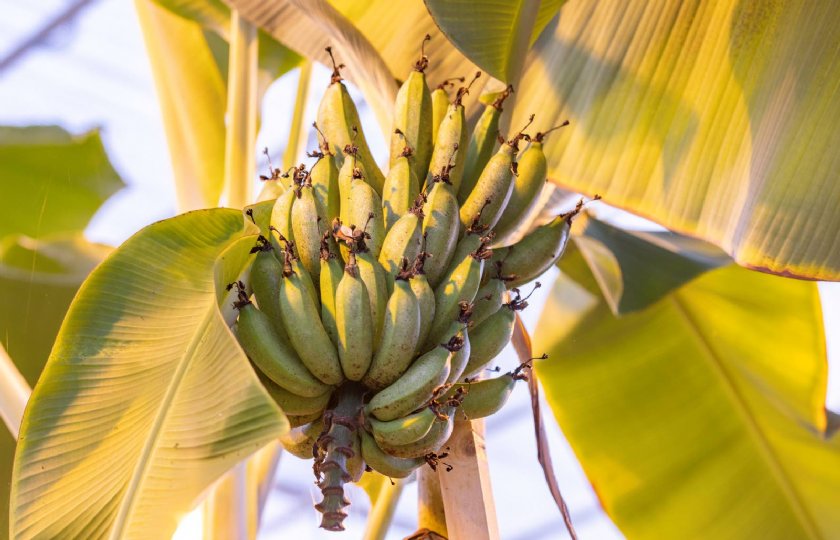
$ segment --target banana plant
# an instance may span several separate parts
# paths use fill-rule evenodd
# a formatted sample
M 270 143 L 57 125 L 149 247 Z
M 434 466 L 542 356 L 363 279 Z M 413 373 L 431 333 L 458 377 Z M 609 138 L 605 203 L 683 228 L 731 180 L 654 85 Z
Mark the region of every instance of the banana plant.
M 730 1 L 711 4 L 670 0 L 616 9 L 609 1 L 459 1 L 135 0 L 155 74 L 183 210 L 194 210 L 143 228 L 92 270 L 70 306 L 24 415 L 16 449 L 9 514 L 10 537 L 167 537 L 187 511 L 206 498 L 208 537 L 247 538 L 256 535 L 258 504 L 230 513 L 265 494 L 280 443 L 291 454 L 314 460 L 322 528 L 339 531 L 347 513 L 344 484 L 360 481 L 375 502 L 367 538 L 383 538 L 406 479 L 417 476 L 421 494 L 418 534 L 491 539 L 499 535 L 487 494 L 487 465 L 473 433 L 533 371 L 613 522 L 630 538 L 726 536 L 831 537 L 838 534 L 839 454 L 832 415 L 825 410 L 826 351 L 816 280 L 840 280 L 836 235 L 839 203 L 835 87 L 840 79 L 836 10 L 815 4 L 756 7 Z M 300 64 L 306 57 L 283 169 L 270 169 L 259 195 L 253 193 L 258 100 L 265 82 Z M 517 313 L 528 304 L 526 288 L 556 264 L 561 268 L 532 345 L 523 348 L 522 365 L 488 379 L 486 369 L 511 340 L 526 343 Z M 318 61 L 333 71 L 312 128 L 319 145 L 301 167 L 303 111 L 310 67 Z M 556 186 L 648 218 L 671 232 L 623 230 Z M 374 112 L 377 124 L 364 125 L 344 81 L 355 83 Z M 390 143 L 390 156 L 376 156 L 365 135 L 379 128 Z M 10 223 L 28 234 L 34 225 L 21 211 Z M 99 200 L 83 190 L 69 193 L 90 207 Z M 8 260 L 26 256 L 13 245 Z

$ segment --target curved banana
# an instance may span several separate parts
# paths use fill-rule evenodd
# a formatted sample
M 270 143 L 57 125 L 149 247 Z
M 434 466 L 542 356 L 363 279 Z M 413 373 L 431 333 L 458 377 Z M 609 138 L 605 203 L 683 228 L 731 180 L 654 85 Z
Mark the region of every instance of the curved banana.
M 453 354 L 450 361 L 450 373 L 445 384 L 451 384 L 455 383 L 461 378 L 465 371 L 471 355 L 471 346 L 469 332 L 469 310 L 472 306 L 468 306 L 462 310 L 457 323 L 453 324 L 449 331 L 452 333 L 448 343 L 456 343 L 460 346 Z
M 370 302 L 370 307 L 373 326 L 373 336 L 374 350 L 376 350 L 381 339 L 385 316 L 385 311 L 388 299 L 387 286 L 387 279 L 383 267 L 370 251 L 363 251 L 356 254 L 356 259 L 359 275 L 366 286 Z
M 462 414 L 468 419 L 473 420 L 486 417 L 496 413 L 505 405 L 517 381 L 524 377 L 515 371 L 497 377 L 461 385 L 467 389 L 462 400 L 458 414 Z
M 279 437 L 280 442 L 285 450 L 293 455 L 302 459 L 312 459 L 314 456 L 314 445 L 316 440 L 323 431 L 323 420 L 320 418 L 312 422 L 293 428 Z
M 373 325 L 371 314 L 369 295 L 365 284 L 360 277 L 356 261 L 356 254 L 351 250 L 343 275 L 336 291 L 335 299 L 336 309 L 336 323 L 338 334 L 338 342 L 337 347 L 340 363 L 345 376 L 350 380 L 360 381 L 370 367 L 373 347 Z
M 340 213 L 342 223 L 348 226 L 362 229 L 366 234 L 365 245 L 377 258 L 380 253 L 385 234 L 382 216 L 382 200 L 373 188 L 361 179 L 353 178 L 350 185 L 350 193 L 347 199 L 342 198 Z
M 449 177 L 451 184 L 450 189 L 453 195 L 458 193 L 459 188 L 463 174 L 469 136 L 465 118 L 465 110 L 462 104 L 463 97 L 468 94 L 470 86 L 480 77 L 481 72 L 477 72 L 475 76 L 467 86 L 459 88 L 455 98 L 440 123 L 429 163 L 428 169 L 431 174 L 435 174 L 447 168 L 451 171 Z M 431 177 L 426 177 L 426 184 L 430 185 Z
M 413 150 L 415 158 L 411 164 L 411 168 L 416 178 L 425 178 L 432 149 L 432 98 L 428 87 L 426 83 L 424 71 L 428 66 L 428 59 L 424 52 L 425 42 L 431 38 L 427 33 L 421 46 L 421 58 L 414 64 L 413 69 L 398 91 L 394 107 L 394 118 L 390 149 L 390 168 L 394 167 L 403 152 L 403 147 L 407 145 Z
M 403 258 L 412 262 L 420 251 L 422 235 L 424 197 L 420 195 L 408 211 L 398 219 L 386 234 L 378 259 L 389 276 L 393 276 L 400 271 Z
M 535 229 L 518 242 L 505 248 L 496 249 L 488 263 L 494 269 L 497 276 L 502 276 L 508 289 L 519 287 L 537 278 L 557 262 L 564 252 L 568 242 L 571 224 L 573 219 L 580 211 L 582 204 L 582 200 L 573 211 L 556 217 L 550 222 Z
M 382 202 L 382 211 L 385 231 L 389 231 L 401 216 L 405 215 L 411 208 L 420 191 L 418 177 L 410 165 L 412 152 L 410 148 L 406 147 L 393 163 L 386 177 L 383 189 Z
M 312 423 L 320 419 L 323 415 L 325 411 L 320 411 L 311 414 L 301 415 L 286 415 L 289 422 L 290 428 L 296 428 L 308 424 Z
M 420 313 L 420 321 L 418 339 L 418 347 L 414 354 L 424 352 L 419 349 L 419 345 L 425 344 L 435 315 L 435 301 L 434 292 L 426 277 L 424 267 L 425 261 L 428 254 L 423 250 L 416 256 L 412 272 L 412 277 L 410 281 L 410 285 L 414 294 L 417 299 Z
M 441 345 L 418 358 L 401 377 L 389 386 L 375 394 L 366 407 L 366 412 L 379 420 L 386 421 L 392 420 L 405 416 L 421 407 L 431 399 L 436 388 L 445 383 L 450 371 L 450 357 L 452 353 L 445 346 Z
M 291 392 L 276 384 L 268 378 L 264 376 L 259 376 L 260 380 L 268 393 L 285 414 L 295 416 L 300 416 L 321 413 L 325 410 L 330 398 L 331 394 L 329 390 L 319 396 L 311 397 L 304 397 Z
M 291 220 L 293 236 L 298 254 L 304 267 L 310 275 L 313 281 L 318 281 L 320 270 L 320 251 L 322 238 L 328 227 L 328 222 L 325 209 L 320 207 L 314 192 L 312 184 L 308 182 L 296 187 L 296 197 L 292 205 Z
M 547 177 L 547 163 L 543 148 L 543 141 L 548 132 L 541 132 L 531 139 L 530 145 L 518 158 L 518 176 L 504 212 L 495 227 L 496 237 L 495 245 L 503 246 L 508 244 L 513 235 L 530 213 L 539 199 L 539 195 L 545 185 Z M 568 121 L 548 131 L 568 125 Z
M 426 251 L 432 255 L 425 265 L 426 276 L 431 286 L 435 287 L 443 276 L 449 264 L 458 241 L 459 233 L 459 210 L 457 200 L 450 189 L 446 185 L 446 179 L 445 175 L 438 178 L 429 192 L 424 207 L 424 215 L 422 231 L 426 239 Z
M 281 236 L 293 242 L 293 234 L 291 222 L 292 209 L 295 198 L 294 189 L 289 189 L 278 197 L 272 209 L 270 224 Z M 274 235 L 270 235 L 270 239 L 277 252 L 282 252 L 284 248 L 282 244 L 278 242 Z
M 411 276 L 410 272 L 404 271 L 397 276 L 392 293 L 385 310 L 383 331 L 375 354 L 369 368 L 362 381 L 368 387 L 374 390 L 385 388 L 399 378 L 411 364 L 418 341 L 420 326 L 420 307 L 408 281 Z
M 334 345 L 338 345 L 338 331 L 336 321 L 336 293 L 339 283 L 343 276 L 344 270 L 336 255 L 331 253 L 326 238 L 322 240 L 321 257 L 320 263 L 321 267 L 320 277 L 319 281 L 321 294 L 321 320 L 327 333 Z
M 437 417 L 437 413 L 429 406 L 419 411 L 404 417 L 385 422 L 370 417 L 369 421 L 374 439 L 383 445 L 398 446 L 413 443 L 426 435 Z
M 458 81 L 462 83 L 465 81 L 465 77 L 454 77 L 456 78 L 446 79 L 431 92 L 432 114 L 432 145 L 436 143 L 439 127 L 448 110 L 450 98 L 447 88 L 449 86 L 454 86 L 454 81 Z
M 361 453 L 364 461 L 370 468 L 379 473 L 391 478 L 406 478 L 416 469 L 425 463 L 422 458 L 407 459 L 395 457 L 387 454 L 381 449 L 372 436 L 361 429 L 360 435 L 361 441 Z
M 487 105 L 476 123 L 470 140 L 464 167 L 463 178 L 458 193 L 458 199 L 462 204 L 472 191 L 481 172 L 493 154 L 493 150 L 496 144 L 499 130 L 499 120 L 503 110 L 502 106 L 505 100 L 513 91 L 513 87 L 509 85 L 506 89 L 499 94 L 493 102 Z
M 329 143 L 318 128 L 317 123 L 313 123 L 313 127 L 318 131 L 320 136 L 319 147 L 319 152 L 310 155 L 318 159 L 312 167 L 310 173 L 311 183 L 320 207 L 326 210 L 325 221 L 329 224 L 334 218 L 339 216 L 340 208 L 340 193 L 338 183 L 338 169 L 335 162 L 334 156 L 330 150 Z
M 364 164 L 368 175 L 368 180 L 377 192 L 381 193 L 384 182 L 384 177 L 376 164 L 363 132 L 357 109 L 345 86 L 342 82 L 340 71 L 341 66 L 336 64 L 331 51 L 331 47 L 326 48 L 333 62 L 333 71 L 330 84 L 321 100 L 317 116 L 317 123 L 331 144 L 334 154 L 339 152 L 349 145 L 357 146 L 359 158 Z
M 302 267 L 298 270 L 292 269 L 296 257 L 292 246 L 287 245 L 284 269 L 279 292 L 280 305 L 283 323 L 291 342 L 303 363 L 312 374 L 324 383 L 332 385 L 340 384 L 344 379 L 338 355 L 321 321 L 317 302 L 313 300 L 306 283 L 313 288 L 311 280 Z
M 257 252 L 250 273 L 250 284 L 259 309 L 267 315 L 280 341 L 290 347 L 290 342 L 282 321 L 279 305 L 279 285 L 282 278 L 282 266 L 275 255 L 273 246 L 265 237 L 260 236 L 256 247 L 251 250 Z
M 477 250 L 467 256 L 450 271 L 435 290 L 435 314 L 429 335 L 425 343 L 427 347 L 440 342 L 450 324 L 458 318 L 462 302 L 472 303 L 479 286 L 484 262 L 490 255 L 482 243 Z
M 267 378 L 289 391 L 307 398 L 314 398 L 330 391 L 330 387 L 317 379 L 310 373 L 292 349 L 277 337 L 269 317 L 251 304 L 244 292 L 239 290 L 239 299 L 235 304 L 239 310 L 239 317 L 237 325 L 237 337 L 243 349 L 251 360 Z
M 493 228 L 499 220 L 507 204 L 513 189 L 515 167 L 513 158 L 518 149 L 519 140 L 527 136 L 521 131 L 503 145 L 488 162 L 477 179 L 475 185 L 460 208 L 460 219 L 462 228 L 470 228 L 479 232 Z M 529 122 L 533 120 L 533 114 Z
M 456 411 L 454 407 L 447 407 L 443 417 L 435 420 L 427 434 L 419 440 L 409 444 L 399 446 L 381 445 L 380 447 L 387 453 L 393 456 L 406 459 L 423 457 L 428 454 L 438 452 L 449 439 L 454 428 L 454 423 Z

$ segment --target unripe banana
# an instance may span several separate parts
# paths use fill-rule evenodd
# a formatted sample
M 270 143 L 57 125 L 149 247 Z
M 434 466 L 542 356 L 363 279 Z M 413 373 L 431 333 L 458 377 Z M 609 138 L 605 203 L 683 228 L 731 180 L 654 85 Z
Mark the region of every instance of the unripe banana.
M 425 343 L 427 348 L 441 342 L 447 329 L 458 317 L 462 302 L 472 303 L 479 286 L 484 260 L 491 255 L 481 243 L 479 249 L 465 257 L 442 281 L 440 285 L 435 289 L 435 314 L 429 335 Z
M 304 425 L 309 424 L 318 420 L 324 415 L 324 411 L 320 411 L 311 414 L 301 415 L 286 415 L 289 422 L 290 428 L 296 428 Z
M 400 446 L 380 446 L 384 451 L 393 456 L 406 459 L 423 457 L 428 454 L 438 452 L 449 439 L 454 428 L 454 419 L 456 412 L 454 407 L 448 407 L 443 415 L 445 418 L 438 418 L 432 425 L 428 433 L 419 440 L 409 444 Z
M 468 92 L 470 87 L 482 73 L 478 72 L 471 82 L 465 87 L 459 89 L 455 98 L 440 123 L 429 164 L 429 173 L 436 174 L 446 168 L 450 169 L 451 192 L 457 194 L 461 183 L 466 155 L 469 136 L 465 118 L 465 110 L 462 104 L 462 99 Z M 427 176 L 425 184 L 430 185 L 431 178 Z
M 306 283 L 312 286 L 311 280 L 302 268 L 297 271 L 293 269 L 293 264 L 296 259 L 293 246 L 287 246 L 283 276 L 280 286 L 279 298 L 283 323 L 292 344 L 306 367 L 313 375 L 326 384 L 335 385 L 340 384 L 344 379 L 338 355 L 322 323 L 317 302 L 313 300 Z
M 413 443 L 426 435 L 437 417 L 437 413 L 429 406 L 419 411 L 404 417 L 385 422 L 370 417 L 369 421 L 374 439 L 379 443 L 383 445 L 398 446 Z
M 462 204 L 472 191 L 481 172 L 492 155 L 497 141 L 499 129 L 499 120 L 503 110 L 502 106 L 504 101 L 513 91 L 513 87 L 509 85 L 492 103 L 487 105 L 476 124 L 470 139 L 467 155 L 464 166 L 463 178 L 458 193 L 458 199 Z
M 354 178 L 351 182 L 349 195 L 347 199 L 342 198 L 342 204 L 340 213 L 342 223 L 348 226 L 363 229 L 366 234 L 365 244 L 367 249 L 371 251 L 376 258 L 380 254 L 385 232 L 382 216 L 382 200 L 373 188 L 361 179 Z
M 341 65 L 336 65 L 333 59 L 334 68 L 330 85 L 327 89 L 321 101 L 317 116 L 317 122 L 332 146 L 333 153 L 338 153 L 349 145 L 357 146 L 359 159 L 364 164 L 368 180 L 377 192 L 381 194 L 384 181 L 384 176 L 376 164 L 364 135 L 356 107 L 343 83 L 340 73 Z M 328 46 L 327 50 L 332 59 L 332 52 Z
M 330 223 L 334 218 L 339 216 L 340 208 L 340 194 L 338 182 L 338 169 L 328 143 L 322 136 L 319 153 L 311 154 L 319 159 L 311 168 L 310 177 L 315 196 L 319 203 L 320 208 L 326 209 L 325 222 Z M 314 125 L 317 130 L 317 124 Z
M 460 208 L 459 214 L 462 230 L 470 227 L 477 231 L 488 230 L 494 227 L 504 210 L 513 188 L 513 175 L 512 171 L 515 148 L 505 143 L 489 161 L 478 178 L 475 186 Z
M 364 462 L 373 470 L 390 478 L 406 478 L 416 469 L 425 463 L 422 458 L 407 459 L 395 457 L 387 454 L 380 448 L 372 436 L 363 430 L 360 432 L 361 442 L 361 452 Z
M 280 259 L 284 268 L 283 272 L 286 273 L 286 266 L 290 266 L 291 272 L 299 276 L 300 284 L 305 288 L 315 306 L 319 305 L 319 298 L 320 290 L 315 285 L 311 277 L 305 268 L 297 255 L 297 249 L 295 243 L 284 236 L 277 230 L 270 226 L 271 230 L 272 244 L 276 243 L 284 246 L 280 252 Z
M 476 294 L 473 304 L 473 308 L 471 320 L 474 328 L 479 325 L 501 308 L 506 288 L 504 281 L 496 278 L 490 278 L 488 282 L 481 286 Z M 487 263 L 485 263 L 484 274 L 488 269 Z
M 413 150 L 415 158 L 411 164 L 411 168 L 417 178 L 425 178 L 432 149 L 432 104 L 431 95 L 425 80 L 424 71 L 428 65 L 428 60 L 421 46 L 421 59 L 414 64 L 414 68 L 398 92 L 394 108 L 394 122 L 391 139 L 390 167 L 393 168 L 401 155 L 406 144 Z M 427 33 L 423 42 L 423 46 L 430 37 Z
M 330 388 L 312 375 L 291 348 L 278 339 L 267 315 L 254 307 L 242 293 L 240 299 L 236 304 L 239 309 L 239 319 L 237 325 L 237 337 L 244 351 L 256 366 L 270 379 L 290 392 L 311 398 L 327 393 Z
M 401 377 L 389 386 L 375 394 L 366 407 L 366 412 L 380 420 L 385 421 L 393 420 L 405 416 L 421 407 L 432 398 L 434 391 L 447 380 L 450 370 L 450 357 L 452 353 L 446 346 L 440 345 L 418 358 Z
M 435 314 L 435 301 L 434 292 L 426 277 L 424 270 L 424 262 L 427 255 L 424 250 L 420 252 L 415 260 L 412 277 L 410 284 L 413 292 L 418 301 L 420 316 L 420 323 L 418 337 L 418 345 L 425 344 L 427 340 Z M 421 352 L 419 348 L 415 351 L 415 355 Z
M 250 283 L 260 311 L 267 315 L 278 339 L 290 348 L 290 342 L 283 325 L 280 311 L 278 294 L 280 282 L 282 278 L 282 266 L 275 255 L 273 245 L 261 235 L 258 240 L 258 245 L 251 251 L 256 251 L 256 256 L 250 272 Z
M 432 287 L 436 287 L 443 276 L 449 264 L 458 241 L 459 233 L 459 210 L 457 201 L 451 190 L 446 187 L 445 179 L 441 178 L 433 186 L 427 197 L 424 207 L 423 233 L 426 238 L 426 245 L 425 249 L 432 256 L 425 264 L 426 277 Z
M 339 283 L 343 276 L 344 272 L 343 266 L 339 261 L 334 253 L 331 252 L 326 241 L 322 241 L 321 260 L 320 284 L 321 298 L 321 317 L 325 330 L 329 336 L 334 345 L 338 345 L 338 331 L 336 321 L 336 293 Z
M 422 237 L 423 213 L 423 206 L 424 198 L 419 196 L 407 214 L 399 218 L 386 235 L 378 258 L 388 276 L 393 276 L 400 271 L 403 258 L 413 262 L 420 250 Z M 389 279 L 389 283 L 394 280 Z
M 503 246 L 509 244 L 513 235 L 530 213 L 539 199 L 539 195 L 545 184 L 547 176 L 547 164 L 542 142 L 548 132 L 537 134 L 531 141 L 530 145 L 518 158 L 518 164 L 517 168 L 518 176 L 514 182 L 514 187 L 503 214 L 495 227 L 496 236 L 495 245 Z M 553 129 L 565 126 L 569 122 L 565 122 Z
M 321 395 L 313 397 L 304 397 L 291 392 L 276 384 L 268 378 L 264 376 L 260 376 L 260 380 L 266 390 L 278 406 L 282 409 L 285 414 L 295 416 L 301 416 L 319 413 L 324 411 L 328 403 L 331 393 L 329 390 Z
M 496 413 L 505 405 L 517 381 L 523 378 L 517 371 L 497 377 L 463 385 L 467 390 L 463 398 L 458 415 L 462 414 L 468 419 L 473 420 L 486 417 Z
M 283 237 L 293 242 L 293 234 L 291 220 L 292 209 L 295 198 L 294 190 L 291 189 L 286 191 L 278 197 L 272 210 L 270 222 L 271 226 Z M 270 239 L 275 249 L 279 252 L 283 251 L 284 247 L 272 234 Z
M 456 77 L 444 80 L 431 94 L 432 112 L 432 145 L 436 144 L 437 136 L 439 129 L 441 123 L 448 110 L 450 99 L 446 86 L 454 86 L 454 81 L 458 81 L 462 83 L 465 81 L 465 77 Z
M 320 418 L 313 422 L 293 428 L 284 434 L 280 436 L 279 440 L 286 451 L 302 459 L 312 459 L 314 455 L 313 447 L 318 437 L 323 431 L 324 424 L 322 419 Z
M 356 261 L 356 254 L 351 250 L 342 278 L 336 291 L 335 301 L 336 305 L 336 324 L 338 332 L 338 341 L 337 348 L 343 372 L 348 379 L 356 381 L 361 380 L 370 367 L 373 347 L 373 326 L 368 292 L 364 282 L 360 278 Z
M 507 247 L 494 250 L 492 258 L 487 262 L 494 271 L 488 273 L 488 280 L 491 273 L 497 276 L 502 276 L 508 289 L 519 287 L 537 278 L 557 262 L 564 252 L 568 242 L 571 223 L 582 207 L 582 200 L 573 211 L 556 217 L 549 223 L 536 228 L 517 243 Z
M 362 380 L 365 385 L 374 390 L 382 389 L 396 381 L 410 365 L 417 347 L 420 328 L 420 308 L 408 280 L 412 276 L 406 271 L 397 276 L 392 294 L 389 299 L 385 310 L 383 330 L 376 354 L 370 364 L 370 368 Z
M 326 210 L 322 208 L 316 199 L 313 186 L 308 182 L 295 188 L 296 196 L 292 207 L 291 218 L 293 235 L 298 254 L 304 267 L 310 275 L 313 281 L 318 281 L 320 272 L 320 248 L 323 235 L 329 228 L 328 220 L 326 216 Z
M 394 161 L 386 177 L 383 190 L 382 207 L 384 230 L 389 231 L 399 218 L 407 213 L 412 207 L 419 193 L 419 182 L 415 172 L 410 165 L 411 150 L 406 147 L 404 152 Z
M 353 455 L 348 457 L 346 463 L 347 471 L 350 476 L 350 481 L 354 482 L 358 482 L 365 471 L 365 464 L 361 448 L 361 432 L 365 431 L 362 429 L 357 429 L 353 435 L 351 449 Z
M 450 332 L 456 330 L 449 339 L 451 343 L 454 338 L 460 344 L 460 348 L 453 353 L 450 362 L 451 366 L 449 375 L 446 382 L 448 384 L 452 384 L 458 381 L 464 373 L 467 367 L 471 353 L 471 346 L 469 333 L 468 331 L 469 325 L 462 321 L 469 321 L 469 314 L 462 313 L 456 327 L 450 329 Z M 466 309 L 471 309 L 471 306 L 467 306 Z
M 387 286 L 387 279 L 383 268 L 370 251 L 356 253 L 356 259 L 359 275 L 366 287 L 370 301 L 370 307 L 373 326 L 373 341 L 374 351 L 376 351 L 381 339 L 385 316 L 385 311 L 388 299 Z

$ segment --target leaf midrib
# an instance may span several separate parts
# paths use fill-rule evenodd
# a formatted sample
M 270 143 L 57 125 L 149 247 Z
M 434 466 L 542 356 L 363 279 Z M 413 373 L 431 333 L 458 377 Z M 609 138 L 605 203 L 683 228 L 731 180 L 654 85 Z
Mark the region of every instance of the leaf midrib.
M 125 529 L 129 522 L 135 504 L 150 464 L 170 409 L 176 394 L 199 345 L 203 341 L 210 319 L 215 313 L 215 303 L 211 300 L 206 310 L 205 315 L 179 361 L 178 366 L 169 384 L 141 453 L 135 466 L 131 480 L 120 504 L 120 508 L 111 530 L 110 539 L 117 540 L 124 537 Z
M 685 305 L 680 292 L 675 292 L 670 297 L 675 309 L 697 341 L 702 352 L 702 356 L 707 359 L 715 375 L 722 380 L 722 385 L 737 411 L 741 417 L 750 437 L 758 448 L 759 452 L 774 476 L 781 491 L 790 504 L 803 529 L 809 538 L 822 539 L 818 528 L 796 489 L 790 479 L 786 470 L 782 465 L 773 448 L 763 433 L 745 399 L 738 390 L 731 376 Z

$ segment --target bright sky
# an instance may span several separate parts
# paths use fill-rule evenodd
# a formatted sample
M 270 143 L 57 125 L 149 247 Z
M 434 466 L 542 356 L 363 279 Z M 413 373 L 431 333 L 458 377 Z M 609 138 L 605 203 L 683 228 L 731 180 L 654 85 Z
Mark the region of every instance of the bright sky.
M 74 21 L 0 73 L 0 124 L 59 124 L 76 133 L 99 126 L 110 157 L 128 185 L 99 211 L 87 232 L 91 239 L 116 245 L 146 224 L 175 214 L 175 201 L 169 159 L 153 84 L 132 3 L 93 0 Z M 536 458 L 528 398 L 524 386 L 517 388 L 507 408 L 487 421 L 488 451 L 502 538 L 514 540 L 563 538 L 561 519 L 546 489 Z M 286 538 L 339 538 L 317 528 L 317 516 L 312 507 L 317 495 L 312 482 L 311 464 L 287 455 L 281 461 L 274 490 L 267 506 L 261 538 L 276 538 L 281 530 Z M 580 538 L 620 539 L 620 533 L 604 515 L 569 446 L 552 420 L 548 424 L 555 466 Z M 36 2 L 0 1 L 0 59 L 59 12 L 79 0 L 40 0 Z M 257 148 L 269 147 L 273 156 L 283 155 L 296 85 L 296 73 L 274 84 L 264 99 L 262 128 Z M 402 538 L 415 528 L 416 493 L 410 488 L 405 491 L 389 538 Z M 353 502 L 344 538 L 359 538 L 367 511 L 366 497 L 357 489 L 349 494 Z M 840 328 L 840 284 L 823 285 L 827 329 Z M 313 118 L 318 96 L 329 80 L 325 69 L 315 69 L 307 118 Z M 543 287 L 531 300 L 532 307 L 524 313 L 527 326 L 532 329 L 550 287 Z M 840 410 L 840 383 L 837 376 L 831 378 L 830 406 Z M 375 127 L 366 132 L 381 156 L 386 148 Z M 195 519 L 178 534 L 180 539 L 199 538 Z M 839 342 L 830 342 L 832 363 L 837 364 Z M 363 124 L 376 127 L 373 117 L 363 109 Z M 512 355 L 506 354 L 499 365 L 515 366 Z

